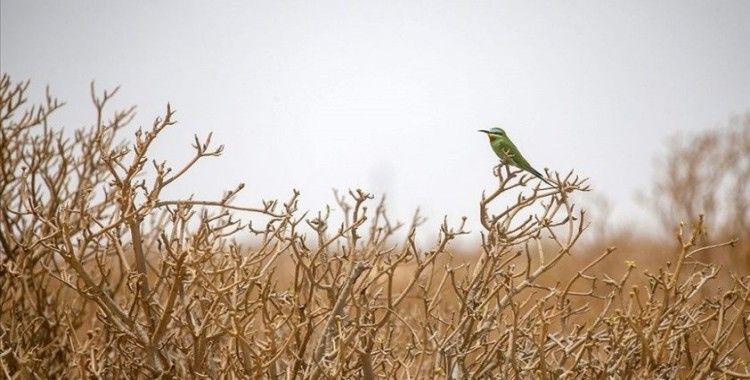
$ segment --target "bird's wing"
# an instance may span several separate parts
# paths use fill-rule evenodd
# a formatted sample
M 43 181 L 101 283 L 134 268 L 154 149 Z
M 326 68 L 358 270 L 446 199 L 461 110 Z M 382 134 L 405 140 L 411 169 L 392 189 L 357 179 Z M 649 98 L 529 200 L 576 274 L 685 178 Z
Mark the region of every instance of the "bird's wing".
M 512 157 L 513 164 L 518 167 L 526 171 L 543 180 L 545 179 L 540 172 L 533 168 L 523 156 L 514 144 L 511 141 L 510 145 L 512 148 L 510 149 Z

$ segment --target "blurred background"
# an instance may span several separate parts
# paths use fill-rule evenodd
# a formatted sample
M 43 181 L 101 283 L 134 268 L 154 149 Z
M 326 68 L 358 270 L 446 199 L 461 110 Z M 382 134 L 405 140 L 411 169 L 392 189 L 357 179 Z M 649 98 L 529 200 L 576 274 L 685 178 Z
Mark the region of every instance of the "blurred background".
M 497 160 L 479 129 L 503 126 L 533 166 L 590 177 L 594 191 L 583 201 L 606 215 L 606 227 L 651 230 L 663 220 L 681 217 L 673 208 L 655 209 L 647 205 L 661 204 L 656 189 L 668 184 L 670 141 L 687 141 L 681 154 L 703 156 L 691 139 L 727 129 L 740 130 L 750 102 L 750 1 L 524 2 L 226 2 L 220 5 L 201 2 L 152 2 L 138 8 L 130 3 L 69 1 L 55 2 L 3 0 L 0 4 L 0 67 L 15 80 L 32 79 L 31 93 L 41 97 L 45 86 L 67 103 L 54 120 L 70 128 L 94 123 L 88 83 L 94 79 L 99 90 L 122 85 L 118 106 L 138 105 L 137 125 L 149 125 L 171 102 L 180 124 L 157 143 L 158 156 L 176 166 L 190 158 L 192 135 L 214 133 L 214 141 L 226 145 L 224 157 L 201 163 L 168 197 L 195 193 L 198 198 L 214 198 L 240 181 L 248 185 L 239 201 L 256 204 L 259 199 L 287 198 L 293 187 L 302 191 L 302 209 L 316 210 L 334 202 L 331 189 L 362 188 L 379 195 L 386 193 L 392 214 L 407 220 L 418 206 L 429 219 L 425 230 L 431 234 L 444 215 L 454 222 L 467 215 L 470 228 L 476 228 L 479 196 L 496 185 L 491 171 Z M 727 190 L 742 202 L 745 193 Z

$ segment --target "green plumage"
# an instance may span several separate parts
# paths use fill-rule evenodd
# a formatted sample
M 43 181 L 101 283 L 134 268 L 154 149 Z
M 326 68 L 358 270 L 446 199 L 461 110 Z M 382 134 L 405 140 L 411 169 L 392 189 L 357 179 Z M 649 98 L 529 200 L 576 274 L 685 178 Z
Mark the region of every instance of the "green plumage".
M 488 135 L 492 149 L 499 158 L 505 163 L 517 167 L 530 173 L 537 177 L 546 183 L 552 185 L 539 172 L 532 167 L 519 151 L 515 145 L 508 137 L 504 130 L 500 128 L 492 128 L 489 130 L 480 130 Z

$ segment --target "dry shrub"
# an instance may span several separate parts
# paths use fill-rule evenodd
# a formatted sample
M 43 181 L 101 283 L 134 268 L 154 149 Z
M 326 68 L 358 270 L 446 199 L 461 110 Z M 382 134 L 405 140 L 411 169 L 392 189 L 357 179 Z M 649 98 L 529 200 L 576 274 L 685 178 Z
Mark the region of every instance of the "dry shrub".
M 671 141 L 667 156 L 658 162 L 654 186 L 646 201 L 656 213 L 664 227 L 670 229 L 678 223 L 688 221 L 700 214 L 707 215 L 706 226 L 712 241 L 719 241 L 734 237 L 740 237 L 741 244 L 732 263 L 743 265 L 745 269 L 750 269 L 750 244 L 746 244 L 750 239 L 750 113 L 731 118 L 727 127 L 706 130 L 694 135 L 685 135 L 677 136 Z
M 117 140 L 133 117 L 133 108 L 106 116 L 105 107 L 114 92 L 98 95 L 91 86 L 97 119 L 92 127 L 77 129 L 69 136 L 49 124 L 49 116 L 61 105 L 49 95 L 41 106 L 25 106 L 27 83 L 13 84 L 7 75 L 0 80 L 1 165 L 0 254 L 0 367 L 7 378 L 85 377 L 128 378 L 174 377 L 209 378 L 413 378 L 712 377 L 750 377 L 745 361 L 750 349 L 747 337 L 749 278 L 732 276 L 731 287 L 704 295 L 703 289 L 720 274 L 716 266 L 695 260 L 697 254 L 735 241 L 703 246 L 704 220 L 681 227 L 672 261 L 633 283 L 635 265 L 630 262 L 616 278 L 598 271 L 598 264 L 614 253 L 611 247 L 562 277 L 549 278 L 551 271 L 572 260 L 575 248 L 588 223 L 570 197 L 588 189 L 584 180 L 570 174 L 549 176 L 555 186 L 532 186 L 533 179 L 504 165 L 497 169 L 498 188 L 480 199 L 482 244 L 474 261 L 453 253 L 450 242 L 466 232 L 462 220 L 455 227 L 443 222 L 437 243 L 430 249 L 419 249 L 414 238 L 421 220 L 418 216 L 407 226 L 389 220 L 384 203 L 372 205 L 372 196 L 358 189 L 336 199 L 339 207 L 312 214 L 298 211 L 296 190 L 286 202 L 264 201 L 257 208 L 232 202 L 241 185 L 216 200 L 164 199 L 162 193 L 202 158 L 220 155 L 222 148 L 211 148 L 210 138 L 194 141 L 195 157 L 176 171 L 152 159 L 151 144 L 175 123 L 171 108 L 149 128 L 136 131 L 134 143 Z M 259 242 L 249 247 L 238 243 L 251 234 Z M 342 225 L 332 225 L 331 213 L 343 215 Z M 398 229 L 406 229 L 406 239 L 396 239 Z

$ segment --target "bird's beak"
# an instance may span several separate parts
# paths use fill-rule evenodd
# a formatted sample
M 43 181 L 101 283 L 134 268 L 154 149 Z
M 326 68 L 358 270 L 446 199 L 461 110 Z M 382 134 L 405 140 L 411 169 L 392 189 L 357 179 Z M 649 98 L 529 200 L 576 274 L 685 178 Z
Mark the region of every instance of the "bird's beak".
M 482 132 L 487 134 L 491 133 L 487 130 L 478 130 L 478 132 Z

